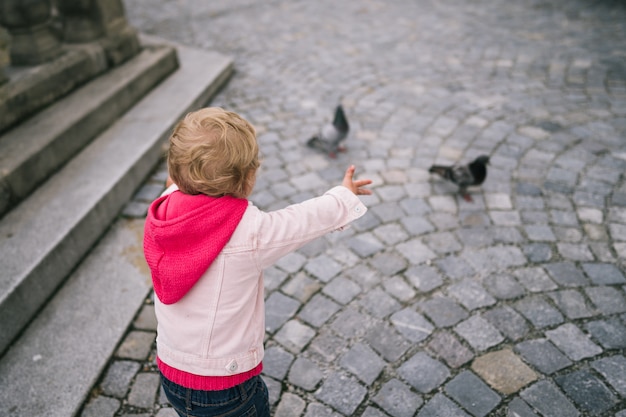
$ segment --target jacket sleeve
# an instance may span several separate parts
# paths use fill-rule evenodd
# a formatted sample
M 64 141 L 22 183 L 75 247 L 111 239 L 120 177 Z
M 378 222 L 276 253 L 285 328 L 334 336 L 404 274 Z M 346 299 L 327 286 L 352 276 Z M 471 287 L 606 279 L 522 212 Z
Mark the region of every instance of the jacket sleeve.
M 366 213 L 367 209 L 357 196 L 344 186 L 338 186 L 331 189 L 323 195 L 297 204 L 291 205 L 283 209 L 267 213 L 260 213 L 257 226 L 258 235 L 257 248 L 259 267 L 263 269 L 268 267 L 287 254 L 298 249 L 307 243 L 332 231 L 343 228 Z

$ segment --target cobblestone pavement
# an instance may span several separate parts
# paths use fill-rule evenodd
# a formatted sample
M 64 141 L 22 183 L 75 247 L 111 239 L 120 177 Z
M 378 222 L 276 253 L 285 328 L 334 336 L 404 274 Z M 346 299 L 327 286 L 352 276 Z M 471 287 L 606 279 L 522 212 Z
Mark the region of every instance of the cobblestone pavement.
M 346 231 L 331 234 L 284 258 L 266 272 L 267 336 L 264 378 L 268 384 L 275 417 L 365 416 L 369 417 L 492 416 L 626 416 L 626 95 L 626 3 L 607 0 L 521 0 L 504 2 L 495 0 L 358 0 L 278 1 L 125 0 L 130 21 L 140 31 L 234 56 L 237 73 L 212 103 L 241 113 L 257 126 L 263 161 L 253 201 L 268 211 L 312 197 L 339 183 L 346 165 L 355 163 L 360 176 L 374 179 L 374 196 L 363 198 L 370 212 Z M 175 416 L 161 392 L 154 362 L 155 326 L 152 303 L 148 299 L 84 408 L 82 416 Z M 481 153 L 492 156 L 486 184 L 472 190 L 473 204 L 460 200 L 455 187 L 427 174 L 430 164 L 470 160 Z M 326 121 L 341 100 L 352 126 L 346 152 L 333 160 L 304 146 L 304 142 Z M 143 216 L 147 202 L 160 193 L 166 173 L 162 166 L 126 209 L 126 215 Z

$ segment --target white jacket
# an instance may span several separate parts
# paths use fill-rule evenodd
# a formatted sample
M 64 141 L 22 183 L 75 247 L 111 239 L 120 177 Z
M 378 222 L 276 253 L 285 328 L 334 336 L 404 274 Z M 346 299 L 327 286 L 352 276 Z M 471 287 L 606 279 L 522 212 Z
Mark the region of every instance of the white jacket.
M 249 203 L 231 238 L 207 270 L 182 299 L 172 304 L 163 304 L 155 296 L 155 307 L 158 323 L 157 347 L 159 359 L 168 365 L 185 372 L 205 376 L 225 376 L 237 374 L 253 369 L 262 361 L 264 354 L 263 344 L 265 331 L 263 270 L 285 255 L 329 232 L 343 228 L 354 220 L 364 215 L 367 209 L 356 195 L 345 187 L 338 185 L 319 197 L 275 211 L 266 213 Z M 176 191 L 176 186 L 171 186 L 163 195 Z

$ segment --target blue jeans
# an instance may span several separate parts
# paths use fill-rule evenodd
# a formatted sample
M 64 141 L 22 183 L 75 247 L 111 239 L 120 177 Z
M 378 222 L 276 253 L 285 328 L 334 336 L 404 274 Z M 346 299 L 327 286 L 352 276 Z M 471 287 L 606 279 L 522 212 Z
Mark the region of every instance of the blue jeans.
M 217 391 L 204 391 L 185 388 L 169 380 L 161 375 L 162 385 L 169 401 L 179 416 L 184 417 L 270 417 L 270 413 L 267 387 L 260 375 L 252 378 L 239 385 L 228 389 Z

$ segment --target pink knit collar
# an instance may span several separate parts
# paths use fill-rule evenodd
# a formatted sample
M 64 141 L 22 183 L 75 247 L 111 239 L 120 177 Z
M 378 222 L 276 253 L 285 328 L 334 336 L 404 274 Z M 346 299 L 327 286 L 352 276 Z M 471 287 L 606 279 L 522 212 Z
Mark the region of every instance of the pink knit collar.
M 151 272 L 155 292 L 161 302 L 171 304 L 180 300 L 193 286 L 205 272 L 230 239 L 241 219 L 248 205 L 248 201 L 230 196 L 216 198 L 203 195 L 187 195 L 178 190 L 154 200 L 149 209 L 146 220 L 144 234 L 144 253 Z

